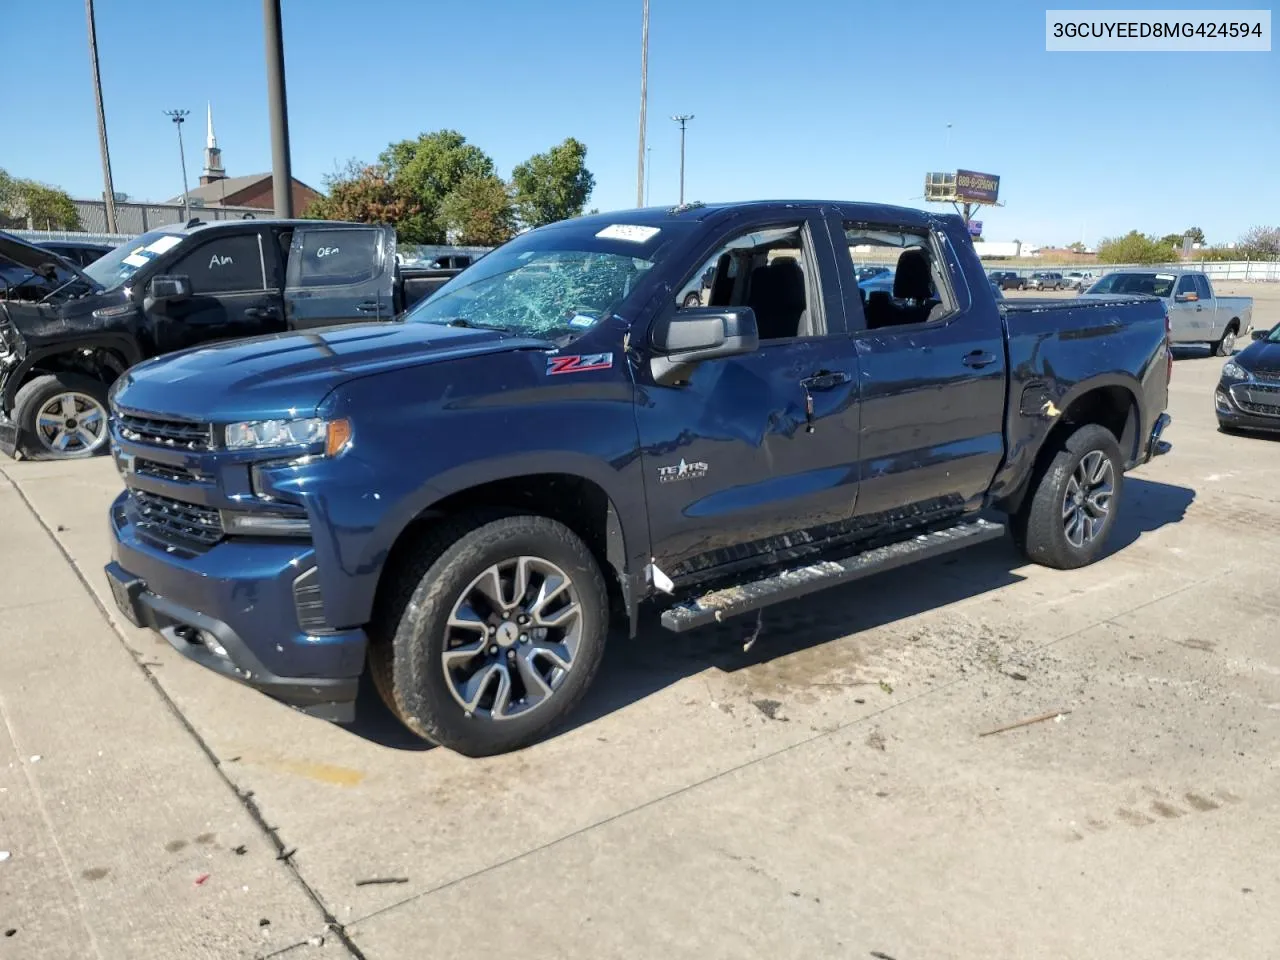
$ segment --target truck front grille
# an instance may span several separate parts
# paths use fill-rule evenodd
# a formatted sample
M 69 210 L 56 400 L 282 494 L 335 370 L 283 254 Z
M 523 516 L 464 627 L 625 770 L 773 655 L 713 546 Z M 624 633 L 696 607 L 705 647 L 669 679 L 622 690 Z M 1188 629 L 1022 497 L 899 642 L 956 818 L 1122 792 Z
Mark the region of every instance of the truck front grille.
M 202 478 L 194 471 L 183 466 L 174 464 L 167 464 L 138 457 L 134 463 L 134 470 L 140 475 L 149 476 L 168 481 L 187 483 L 193 483 L 200 482 Z
M 218 542 L 223 536 L 221 518 L 217 510 L 136 489 L 129 491 L 137 507 L 139 528 L 161 541 L 210 546 Z
M 123 438 L 134 442 L 194 451 L 208 451 L 212 446 L 212 429 L 210 425 L 176 420 L 145 417 L 122 413 L 117 415 L 120 432 Z

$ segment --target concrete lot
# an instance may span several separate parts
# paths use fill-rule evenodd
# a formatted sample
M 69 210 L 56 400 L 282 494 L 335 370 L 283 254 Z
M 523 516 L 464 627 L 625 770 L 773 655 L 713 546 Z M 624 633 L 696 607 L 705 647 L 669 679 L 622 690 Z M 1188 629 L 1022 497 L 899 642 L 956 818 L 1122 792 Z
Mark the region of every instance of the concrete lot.
M 1222 361 L 1191 355 L 1174 366 L 1172 453 L 1129 476 L 1113 555 L 1072 574 L 1026 566 L 1005 541 L 770 611 L 762 638 L 744 655 L 736 624 L 680 638 L 649 627 L 635 643 L 619 639 L 574 726 L 531 750 L 482 762 L 427 748 L 400 730 L 370 697 L 352 730 L 309 719 L 185 662 L 162 641 L 115 618 L 100 569 L 108 553 L 105 509 L 119 487 L 112 463 L 0 463 L 0 852 L 0 958 L 343 957 L 792 957 L 1275 958 L 1280 935 L 1280 674 L 1273 564 L 1280 541 L 1280 441 L 1217 434 L 1209 396 Z M 1280 290 L 1240 286 L 1259 300 L 1254 325 L 1280 322 Z M 1053 711 L 1062 718 L 983 738 L 983 731 Z

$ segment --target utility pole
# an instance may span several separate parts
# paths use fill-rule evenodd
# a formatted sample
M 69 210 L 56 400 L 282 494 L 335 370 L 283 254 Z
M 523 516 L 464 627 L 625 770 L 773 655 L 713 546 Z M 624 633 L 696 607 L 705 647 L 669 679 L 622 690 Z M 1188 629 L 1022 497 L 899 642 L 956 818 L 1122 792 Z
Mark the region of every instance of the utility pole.
M 694 115 L 674 115 L 671 119 L 680 125 L 681 140 L 680 153 L 680 174 L 679 203 L 682 207 L 684 203 L 685 171 L 685 155 L 686 127 L 687 121 L 694 119 Z
M 185 164 L 185 155 L 181 130 L 185 117 L 190 114 L 188 110 L 175 109 L 162 112 L 171 118 L 177 129 L 182 169 L 183 189 L 184 223 L 190 220 L 190 208 L 187 175 Z
M 649 11 L 649 0 L 643 0 L 642 19 L 642 44 L 641 89 L 639 125 L 637 196 L 637 206 L 646 206 L 646 162 L 647 156 L 646 143 L 647 121 L 647 74 Z
M 94 93 L 96 104 L 101 156 L 104 180 L 104 201 L 107 233 L 117 234 L 116 215 L 113 184 L 110 162 L 98 58 L 93 0 L 86 0 L 86 13 L 88 25 L 88 37 Z
M 273 200 L 275 217 L 290 219 L 293 215 L 291 165 L 289 143 L 280 0 L 263 0 L 264 28 L 273 165 Z

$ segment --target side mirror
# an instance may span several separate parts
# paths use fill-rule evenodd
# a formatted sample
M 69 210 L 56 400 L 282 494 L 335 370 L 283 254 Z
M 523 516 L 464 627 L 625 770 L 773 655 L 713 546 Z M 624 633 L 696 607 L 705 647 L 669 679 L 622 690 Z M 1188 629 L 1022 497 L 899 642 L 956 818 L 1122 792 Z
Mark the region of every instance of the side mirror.
M 1197 293 L 1191 292 L 1193 293 L 1180 294 L 1175 297 L 1175 302 L 1196 302 L 1199 298 Z
M 1270 332 L 1269 330 L 1256 329 L 1251 332 L 1251 340 L 1256 341 L 1265 340 L 1268 336 Z
M 651 371 L 656 382 L 667 385 L 686 379 L 693 365 L 704 361 L 752 353 L 758 348 L 759 339 L 755 313 L 750 307 L 691 307 L 671 312 L 658 321 L 651 335 L 652 348 L 656 355 L 651 359 Z
M 148 289 L 148 298 L 158 302 L 182 299 L 189 297 L 191 293 L 190 280 L 185 276 L 157 276 L 151 280 Z

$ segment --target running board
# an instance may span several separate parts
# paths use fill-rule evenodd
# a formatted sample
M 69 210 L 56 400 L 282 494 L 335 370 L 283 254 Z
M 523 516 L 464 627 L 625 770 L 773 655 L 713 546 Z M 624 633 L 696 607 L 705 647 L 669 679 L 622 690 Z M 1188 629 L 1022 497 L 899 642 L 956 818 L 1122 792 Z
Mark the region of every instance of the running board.
M 716 590 L 683 602 L 662 612 L 661 625 L 672 632 L 683 632 L 781 602 L 977 544 L 1004 537 L 1005 525 L 980 519 L 967 521 L 906 540 L 860 552 L 840 560 L 827 560 L 788 569 L 755 581 Z

